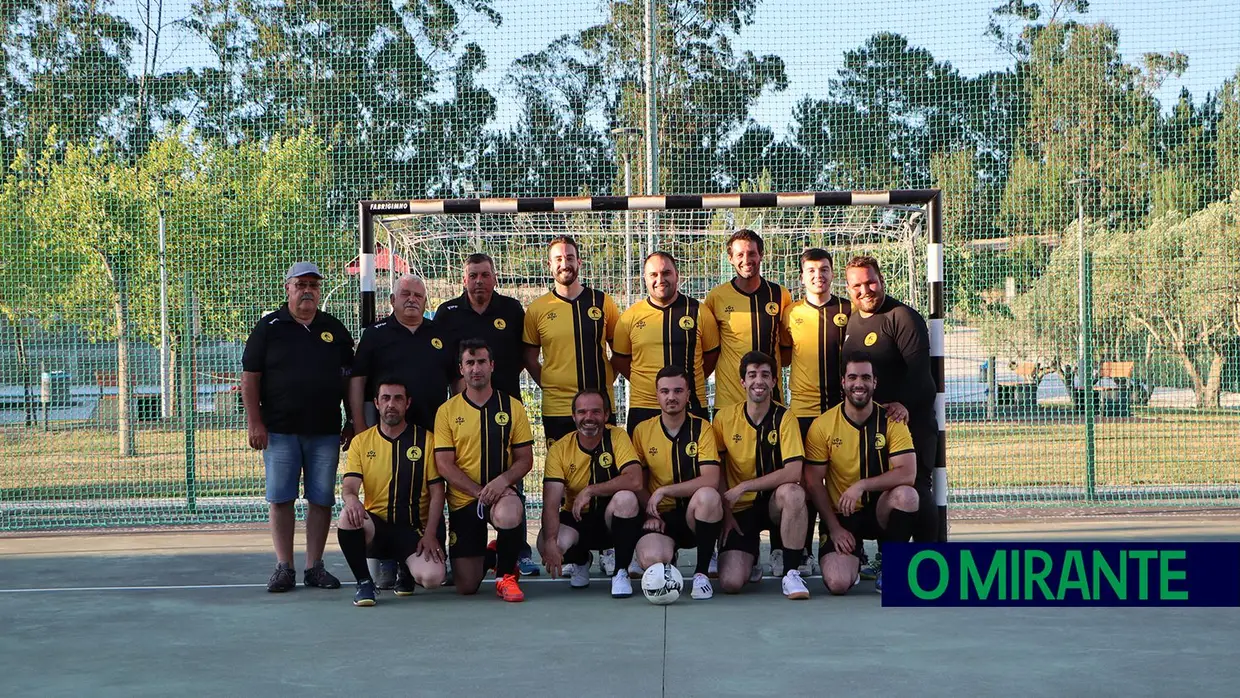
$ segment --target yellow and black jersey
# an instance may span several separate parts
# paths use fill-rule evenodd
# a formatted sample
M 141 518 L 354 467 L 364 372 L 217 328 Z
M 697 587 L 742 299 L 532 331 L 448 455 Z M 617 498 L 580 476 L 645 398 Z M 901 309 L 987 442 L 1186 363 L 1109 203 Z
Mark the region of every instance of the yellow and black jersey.
M 716 371 L 716 388 L 714 406 L 717 410 L 746 400 L 746 394 L 740 380 L 739 369 L 741 359 L 748 351 L 760 351 L 774 358 L 778 368 L 780 360 L 780 346 L 790 346 L 790 341 L 782 331 L 781 318 L 792 303 L 788 290 L 778 284 L 764 279 L 754 293 L 746 293 L 737 288 L 735 279 L 712 289 L 705 299 L 705 304 L 717 319 L 721 352 Z M 782 394 L 781 372 L 776 370 L 776 394 Z
M 419 426 L 410 423 L 403 432 L 393 440 L 381 432 L 378 426 L 372 427 L 355 436 L 347 453 L 347 466 L 343 478 L 355 477 L 361 479 L 362 501 L 366 510 L 392 524 L 424 528 L 428 520 L 430 500 L 430 485 L 443 481 L 438 473 L 434 459 L 434 436 Z
M 604 483 L 616 477 L 627 467 L 640 465 L 639 459 L 625 430 L 608 424 L 598 447 L 586 452 L 579 442 L 575 432 L 557 441 L 549 448 L 546 460 L 544 482 L 559 482 L 564 484 L 565 492 L 562 509 L 571 512 L 578 493 L 589 485 Z M 585 507 L 584 511 L 590 511 L 599 502 L 591 501 Z
M 684 368 L 690 373 L 690 406 L 696 410 L 705 407 L 705 378 L 702 355 L 719 349 L 718 327 L 712 312 L 700 302 L 680 293 L 668 307 L 657 306 L 648 298 L 636 303 L 622 314 L 616 327 L 613 350 L 616 354 L 632 357 L 629 408 L 659 409 L 655 387 L 656 375 L 663 367 L 674 364 Z
M 572 399 L 582 389 L 604 390 L 610 399 L 610 409 L 614 410 L 614 372 L 608 361 L 606 347 L 612 340 L 620 313 L 611 297 L 596 289 L 584 288 L 576 299 L 565 298 L 552 291 L 536 299 L 526 310 L 522 342 L 529 346 L 540 347 L 542 352 L 541 386 L 542 390 L 542 412 L 544 416 L 561 417 L 572 416 Z
M 807 434 L 805 442 L 806 462 L 811 465 L 827 465 L 826 483 L 832 504 L 838 509 L 840 495 L 859 480 L 878 476 L 889 470 L 891 457 L 914 452 L 913 440 L 906 425 L 889 420 L 886 409 L 876 403 L 871 416 L 862 424 L 853 423 L 844 412 L 844 405 L 838 405 L 814 420 Z M 858 503 L 858 509 L 872 505 L 881 493 L 867 492 Z
M 533 444 L 532 431 L 524 408 L 520 400 L 494 389 L 490 398 L 484 404 L 476 405 L 462 393 L 455 396 L 442 405 L 437 412 L 434 436 L 435 452 L 455 451 L 456 467 L 480 485 L 485 485 L 511 467 L 514 449 Z M 449 486 L 448 501 L 450 510 L 456 510 L 475 502 L 474 498 Z
M 726 462 L 727 484 L 729 489 L 743 482 L 770 474 L 792 461 L 803 459 L 804 455 L 802 441 L 796 417 L 785 406 L 773 402 L 760 423 L 752 422 L 746 410 L 746 402 L 731 406 L 716 414 L 713 425 L 720 452 Z M 732 506 L 735 513 L 750 508 L 757 495 L 753 492 L 747 492 Z
M 719 464 L 719 454 L 715 436 L 710 423 L 694 415 L 687 415 L 686 420 L 675 436 L 669 435 L 659 415 L 640 423 L 634 431 L 633 442 L 641 461 L 649 476 L 648 491 L 653 493 L 655 489 L 692 480 L 700 476 L 702 466 Z M 678 505 L 687 506 L 688 498 L 666 498 L 659 503 L 659 511 L 669 511 Z
M 816 306 L 804 298 L 793 304 L 784 315 L 783 322 L 792 347 L 790 374 L 791 400 L 789 405 L 797 417 L 816 417 L 842 401 L 842 349 L 852 307 L 850 301 L 831 296 L 824 306 Z

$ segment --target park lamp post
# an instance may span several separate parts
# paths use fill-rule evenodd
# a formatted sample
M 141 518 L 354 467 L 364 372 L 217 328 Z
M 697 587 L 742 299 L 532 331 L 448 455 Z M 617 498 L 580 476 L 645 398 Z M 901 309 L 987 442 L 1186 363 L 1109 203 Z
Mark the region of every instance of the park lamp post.
M 618 147 L 623 139 L 626 143 L 626 147 L 620 148 L 623 160 L 624 184 L 624 196 L 632 197 L 631 167 L 631 160 L 630 149 L 632 141 L 642 136 L 644 130 L 634 127 L 618 127 L 610 130 L 611 135 L 615 138 Z M 632 214 L 631 207 L 626 206 L 625 211 L 625 303 L 632 302 L 632 276 L 633 270 L 632 247 Z

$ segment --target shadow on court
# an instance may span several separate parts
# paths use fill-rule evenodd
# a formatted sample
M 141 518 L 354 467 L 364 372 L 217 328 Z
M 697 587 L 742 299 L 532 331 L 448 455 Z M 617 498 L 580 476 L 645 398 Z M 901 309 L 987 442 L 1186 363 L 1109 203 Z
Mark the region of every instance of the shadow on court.
M 346 584 L 338 592 L 302 588 L 277 596 L 262 589 L 272 565 L 264 533 L 169 533 L 0 538 L 0 656 L 5 657 L 1 695 L 246 695 L 305 692 L 311 695 L 453 695 L 750 696 L 788 693 L 800 695 L 1085 695 L 1233 695 L 1240 671 L 1233 654 L 1240 641 L 1240 609 L 1130 610 L 1106 609 L 885 609 L 867 581 L 845 597 L 828 597 L 817 578 L 809 581 L 813 598 L 803 603 L 783 600 L 777 580 L 767 579 L 740 595 L 654 607 L 639 596 L 614 601 L 603 578 L 579 592 L 563 581 L 525 580 L 526 603 L 503 604 L 487 581 L 476 598 L 459 598 L 448 588 L 400 599 L 386 592 L 374 609 L 352 607 L 350 573 L 330 542 L 327 564 Z M 1240 540 L 1239 519 L 1122 521 L 1058 522 L 1039 532 L 1037 524 L 962 523 L 953 528 L 958 539 Z

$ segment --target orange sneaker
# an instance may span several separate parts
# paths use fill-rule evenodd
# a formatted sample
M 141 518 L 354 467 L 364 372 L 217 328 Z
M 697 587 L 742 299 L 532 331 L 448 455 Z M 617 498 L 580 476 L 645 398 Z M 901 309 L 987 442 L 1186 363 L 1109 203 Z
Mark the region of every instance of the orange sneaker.
M 502 578 L 496 582 L 496 595 L 507 602 L 520 602 L 524 600 L 524 594 L 518 584 L 516 576 L 512 574 L 502 575 Z

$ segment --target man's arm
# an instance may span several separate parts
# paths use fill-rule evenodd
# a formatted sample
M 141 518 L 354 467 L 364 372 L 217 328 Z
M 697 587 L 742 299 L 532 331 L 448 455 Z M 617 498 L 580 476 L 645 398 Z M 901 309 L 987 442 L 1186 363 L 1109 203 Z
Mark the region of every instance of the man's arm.
M 916 475 L 916 454 L 911 452 L 891 456 L 890 467 L 888 471 L 879 475 L 861 480 L 858 484 L 862 485 L 863 490 L 867 492 L 884 492 L 901 485 L 914 486 Z
M 802 460 L 798 458 L 789 461 L 782 467 L 766 475 L 739 483 L 735 489 L 739 489 L 740 493 L 773 490 L 784 484 L 801 482 L 802 473 Z
M 454 447 L 441 450 L 437 448 L 435 454 L 436 467 L 441 477 L 454 489 L 465 493 L 472 498 L 477 498 L 483 488 L 475 482 L 458 467 L 456 461 L 456 453 Z
M 830 496 L 825 484 L 828 466 L 824 464 L 806 464 L 805 469 L 804 484 L 811 502 L 823 516 L 828 525 L 837 523 L 833 505 L 830 501 Z
M 428 520 L 425 525 L 424 537 L 436 541 L 438 532 L 443 520 L 443 513 L 446 496 L 446 488 L 444 482 L 440 481 L 429 484 L 429 490 L 430 498 Z
M 631 376 L 632 356 L 616 353 L 613 351 L 610 362 L 616 373 L 623 376 L 627 380 L 631 380 Z
M 366 424 L 364 406 L 364 395 L 367 378 L 363 376 L 350 376 L 347 395 L 348 412 L 354 425 L 355 430 L 365 430 Z
M 258 372 L 243 371 L 242 376 L 242 401 L 246 413 L 248 432 L 248 440 L 250 447 L 261 451 L 268 446 L 268 433 L 262 419 L 260 403 L 261 383 L 262 374 Z
M 564 493 L 564 482 L 557 480 L 544 480 L 542 516 L 542 534 L 543 548 L 540 552 L 543 556 L 543 562 L 552 578 L 558 578 L 562 569 L 563 557 L 558 544 L 559 520 L 559 515 Z
M 541 365 L 539 358 L 541 348 L 538 346 L 525 345 L 523 357 L 523 366 L 535 383 L 541 387 Z
M 703 354 L 703 366 L 704 376 L 708 377 L 715 372 L 715 369 L 720 356 L 720 350 L 717 348 Z
M 513 457 L 511 466 L 497 478 L 503 481 L 507 487 L 513 487 L 525 477 L 532 469 L 533 458 L 532 453 L 532 445 L 528 444 L 513 448 Z
M 355 473 L 348 473 L 341 479 L 342 505 L 341 519 L 354 528 L 361 528 L 364 524 L 366 516 L 364 507 L 360 499 L 360 487 L 363 479 Z
M 587 486 L 578 494 L 578 498 L 590 498 L 602 496 L 610 496 L 622 491 L 635 491 L 641 488 L 643 484 L 642 469 L 638 463 L 633 462 L 623 467 L 619 475 L 606 482 Z
M 889 330 L 907 368 L 903 380 L 896 381 L 897 385 L 894 390 L 895 402 L 901 403 L 906 409 L 923 410 L 932 405 L 937 391 L 931 369 L 928 329 L 924 319 L 912 309 L 898 308 L 889 314 Z

